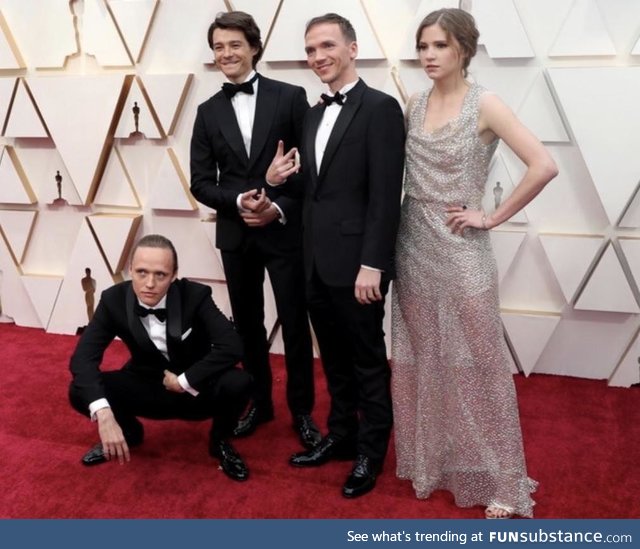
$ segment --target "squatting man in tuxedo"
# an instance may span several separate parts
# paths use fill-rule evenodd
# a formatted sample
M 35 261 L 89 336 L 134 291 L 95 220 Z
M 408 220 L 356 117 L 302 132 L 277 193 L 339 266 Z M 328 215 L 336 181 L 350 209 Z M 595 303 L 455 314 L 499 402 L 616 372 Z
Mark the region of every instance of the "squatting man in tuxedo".
M 72 407 L 97 423 L 100 441 L 83 456 L 82 464 L 94 465 L 113 460 L 123 463 L 130 461 L 130 449 L 143 443 L 143 425 L 138 418 L 199 420 L 213 418 L 208 442 L 210 455 L 218 459 L 223 472 L 233 480 L 245 481 L 249 474 L 248 468 L 228 440 L 236 423 L 249 399 L 251 376 L 237 366 L 242 356 L 242 343 L 232 324 L 213 303 L 210 287 L 178 277 L 178 258 L 173 244 L 162 235 L 146 235 L 134 245 L 130 267 L 130 280 L 115 285 L 103 292 L 94 316 L 82 335 L 70 362 L 72 377 L 69 394 Z M 106 349 L 116 336 L 126 344 L 131 356 L 121 370 L 101 371 L 100 366 Z
M 301 233 L 301 196 L 289 193 L 286 186 L 272 187 L 265 176 L 276 151 L 298 146 L 301 138 L 303 119 L 309 107 L 304 88 L 266 78 L 255 71 L 263 52 L 260 31 L 252 17 L 244 12 L 234 11 L 219 13 L 207 32 L 207 37 L 217 66 L 228 80 L 218 92 L 198 107 L 191 142 L 191 192 L 200 203 L 217 210 L 216 245 L 220 250 L 228 288 L 234 324 L 243 341 L 245 352 L 242 365 L 254 378 L 251 404 L 234 431 L 235 436 L 251 435 L 258 426 L 273 419 L 272 374 L 269 362 L 269 347 L 264 322 L 264 287 L 265 269 L 269 275 L 283 336 L 287 377 L 286 396 L 294 427 L 304 448 L 313 448 L 322 437 L 311 416 L 314 402 L 313 351 L 306 305 Z
M 346 497 L 358 497 L 373 489 L 387 450 L 392 424 L 392 410 L 389 385 L 390 375 L 383 330 L 384 304 L 390 280 L 394 277 L 394 251 L 399 218 L 404 159 L 404 122 L 401 108 L 395 98 L 369 87 L 358 76 L 355 65 L 358 49 L 355 32 L 350 22 L 336 13 L 313 18 L 305 29 L 305 46 L 308 65 L 330 91 L 306 115 L 303 134 L 301 174 L 289 178 L 304 182 L 303 232 L 305 269 L 307 277 L 309 313 L 318 341 L 331 399 L 327 434 L 314 449 L 293 455 L 289 463 L 298 467 L 315 467 L 334 459 L 356 459 L 341 492 Z M 289 150 L 285 155 L 274 158 L 273 168 L 292 169 L 296 150 Z M 268 177 L 278 182 L 284 179 L 269 172 Z

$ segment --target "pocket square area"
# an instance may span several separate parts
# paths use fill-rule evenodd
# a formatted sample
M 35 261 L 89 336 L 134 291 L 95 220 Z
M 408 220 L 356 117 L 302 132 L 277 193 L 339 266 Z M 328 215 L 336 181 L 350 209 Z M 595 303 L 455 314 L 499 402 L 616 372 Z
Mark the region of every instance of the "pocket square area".
M 184 332 L 181 337 L 181 341 L 183 341 L 191 334 L 192 330 L 192 328 L 190 328 Z

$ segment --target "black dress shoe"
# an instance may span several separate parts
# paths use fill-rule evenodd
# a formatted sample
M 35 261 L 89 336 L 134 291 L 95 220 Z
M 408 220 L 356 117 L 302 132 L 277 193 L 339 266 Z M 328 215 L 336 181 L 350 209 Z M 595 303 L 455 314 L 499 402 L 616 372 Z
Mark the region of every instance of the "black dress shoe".
M 370 458 L 364 455 L 358 455 L 354 466 L 343 487 L 342 492 L 343 496 L 347 498 L 355 498 L 363 495 L 372 490 L 375 486 L 378 467 L 374 466 Z
M 248 479 L 249 471 L 245 463 L 235 449 L 227 441 L 221 440 L 219 441 L 211 441 L 209 449 L 211 456 L 220 460 L 220 465 L 224 473 L 230 478 L 237 481 L 244 481 Z
M 108 461 L 104 453 L 102 443 L 97 443 L 81 458 L 81 462 L 86 466 L 91 466 L 99 464 L 104 463 Z M 138 446 L 142 443 L 142 435 L 140 435 L 140 438 L 127 443 L 130 449 L 131 448 Z
M 259 425 L 265 423 L 274 419 L 274 415 L 272 411 L 262 411 L 259 407 L 252 406 L 246 414 L 239 420 L 237 425 L 233 431 L 233 435 L 236 437 L 243 437 L 251 435 Z
M 82 457 L 81 462 L 86 466 L 90 466 L 100 464 L 108 461 L 105 455 L 104 455 L 102 443 L 97 443 Z
M 305 414 L 295 416 L 294 421 L 294 428 L 298 434 L 301 442 L 304 447 L 308 449 L 313 449 L 318 445 L 322 438 L 321 434 L 311 415 Z
M 331 460 L 351 460 L 355 458 L 356 454 L 356 447 L 355 442 L 351 439 L 339 439 L 329 434 L 320 441 L 315 448 L 304 452 L 294 454 L 290 459 L 290 464 L 297 467 L 313 467 L 322 465 Z

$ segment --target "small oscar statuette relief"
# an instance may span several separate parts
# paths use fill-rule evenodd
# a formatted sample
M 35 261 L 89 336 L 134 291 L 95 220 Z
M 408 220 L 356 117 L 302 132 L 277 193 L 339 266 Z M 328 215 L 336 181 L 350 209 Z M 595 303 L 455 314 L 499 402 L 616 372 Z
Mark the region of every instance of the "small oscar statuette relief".
M 57 191 L 57 198 L 54 199 L 52 204 L 58 206 L 63 206 L 69 204 L 62 196 L 62 184 L 63 178 L 58 169 L 56 172 L 55 179 Z
M 91 269 L 87 266 L 85 269 L 85 276 L 81 278 L 81 285 L 84 295 L 84 302 L 85 300 L 87 318 L 88 324 L 92 320 L 94 312 L 96 285 L 96 280 L 91 277 Z M 78 335 L 82 333 L 86 327 L 86 325 L 77 328 L 76 333 Z
M 131 138 L 143 138 L 144 134 L 139 131 L 140 112 L 140 108 L 136 100 L 131 110 L 133 114 L 134 119 L 134 123 L 135 131 L 130 133 L 129 136 Z

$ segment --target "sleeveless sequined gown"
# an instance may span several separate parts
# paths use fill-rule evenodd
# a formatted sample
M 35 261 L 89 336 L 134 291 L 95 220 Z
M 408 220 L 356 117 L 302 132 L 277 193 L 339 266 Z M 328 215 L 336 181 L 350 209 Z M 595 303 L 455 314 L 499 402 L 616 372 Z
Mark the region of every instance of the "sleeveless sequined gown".
M 446 224 L 446 207 L 456 205 L 480 209 L 490 161 L 498 143 L 483 144 L 477 134 L 479 99 L 484 90 L 475 84 L 467 91 L 460 116 L 430 134 L 423 129 L 429 91 L 420 94 L 414 101 L 408 116 L 405 190 L 397 248 L 397 274 L 392 302 L 392 382 L 398 477 L 411 480 L 418 498 L 427 498 L 434 490 L 443 489 L 453 493 L 457 506 L 465 507 L 495 503 L 513 507 L 518 515 L 531 517 L 534 503 L 530 496 L 537 483 L 527 477 L 516 397 L 500 320 L 497 269 L 488 231 L 467 228 L 463 236 L 452 234 Z

